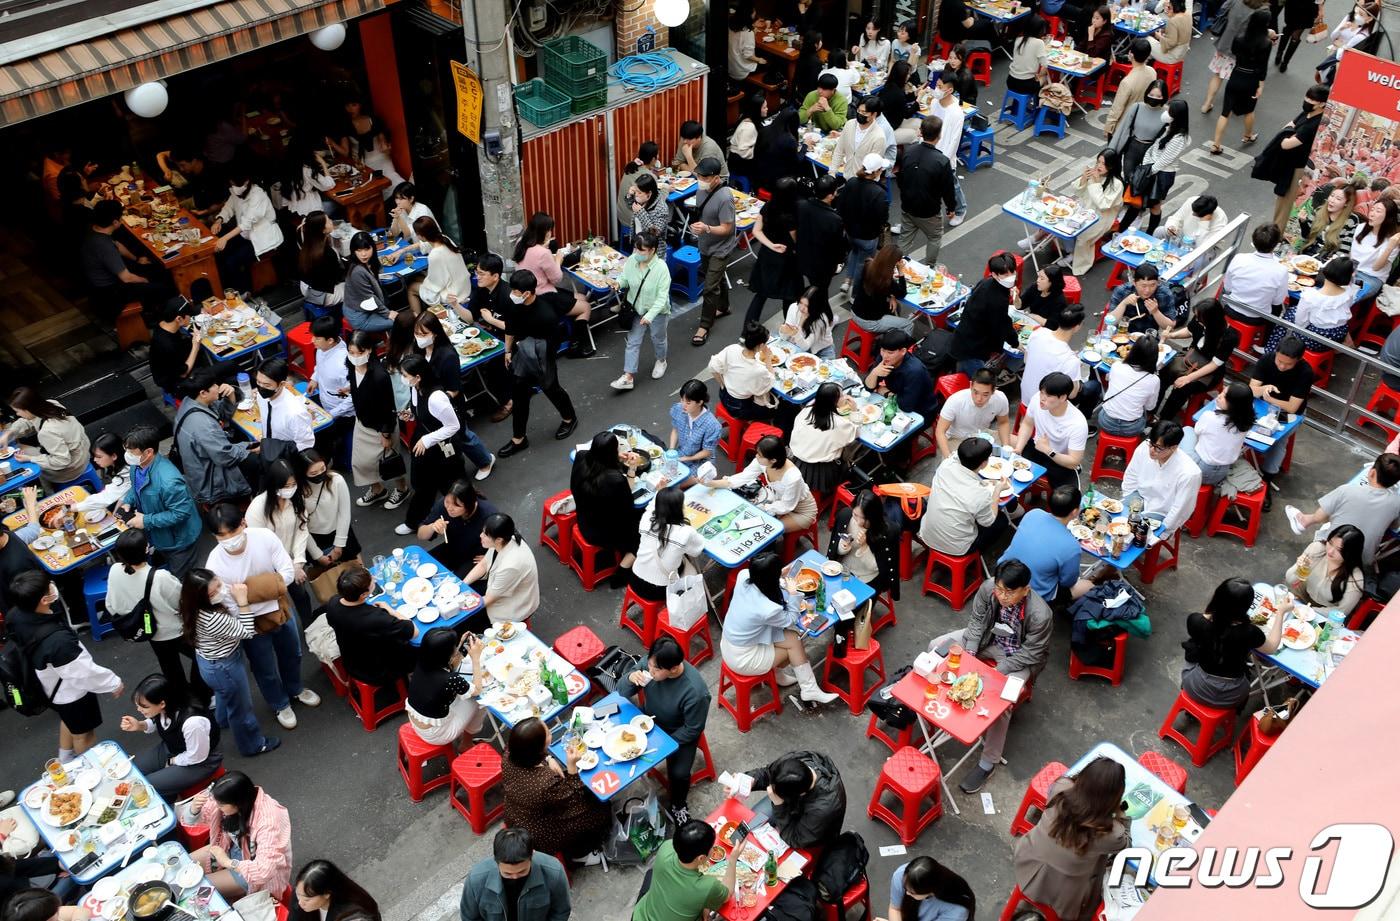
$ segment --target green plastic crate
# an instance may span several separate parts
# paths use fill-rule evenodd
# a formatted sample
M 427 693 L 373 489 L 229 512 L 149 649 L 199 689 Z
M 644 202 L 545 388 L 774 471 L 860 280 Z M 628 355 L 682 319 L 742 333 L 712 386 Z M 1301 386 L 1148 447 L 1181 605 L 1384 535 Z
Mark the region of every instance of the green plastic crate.
M 547 127 L 568 118 L 571 113 L 571 101 L 568 96 L 537 78 L 517 86 L 514 94 L 515 100 L 520 116 L 538 127 Z
M 608 94 L 606 86 L 599 91 L 573 97 L 571 104 L 571 111 L 573 115 L 578 115 L 596 110 L 606 106 Z
M 576 36 L 565 36 L 542 45 L 540 53 L 541 74 L 548 84 L 572 97 L 577 97 L 606 89 L 608 65 L 606 53 L 585 40 Z

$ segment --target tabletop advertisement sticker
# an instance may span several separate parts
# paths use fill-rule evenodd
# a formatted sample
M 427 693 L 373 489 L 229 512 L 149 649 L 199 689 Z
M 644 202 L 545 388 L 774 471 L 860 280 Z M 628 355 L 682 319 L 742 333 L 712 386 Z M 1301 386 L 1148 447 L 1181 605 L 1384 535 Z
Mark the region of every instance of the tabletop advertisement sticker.
M 750 516 L 758 517 L 755 509 L 729 490 L 709 490 L 707 495 L 697 495 L 694 491 L 686 496 L 686 516 L 689 524 L 697 530 L 715 556 L 726 561 L 738 562 L 744 559 L 751 548 L 765 544 L 778 531 L 773 521 L 764 518 L 755 526 L 741 529 L 738 522 Z
M 1304 171 L 1297 204 L 1303 203 L 1319 187 L 1338 179 L 1363 179 L 1366 185 L 1377 179 L 1386 179 L 1391 185 L 1400 182 L 1400 64 L 1349 49 L 1341 57 L 1336 76 L 1310 156 L 1311 168 Z
M 481 143 L 481 128 L 483 97 L 483 91 L 481 81 L 473 71 L 464 64 L 456 61 L 450 61 L 455 89 L 457 108 L 457 130 L 465 137 L 477 145 Z

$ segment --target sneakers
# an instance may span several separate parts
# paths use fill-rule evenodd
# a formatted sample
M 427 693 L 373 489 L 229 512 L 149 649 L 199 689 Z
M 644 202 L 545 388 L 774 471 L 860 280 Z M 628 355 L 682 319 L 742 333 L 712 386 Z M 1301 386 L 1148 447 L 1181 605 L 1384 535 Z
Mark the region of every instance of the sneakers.
M 308 688 L 296 695 L 295 699 L 299 702 L 309 707 L 316 707 L 320 705 L 322 701 L 321 696 Z
M 635 383 L 633 377 L 625 373 L 621 375 L 610 384 L 611 388 L 617 391 L 629 391 L 635 388 Z
M 496 456 L 502 458 L 506 458 L 524 451 L 529 448 L 529 443 L 528 438 L 524 438 L 520 442 L 510 441 L 499 449 Z
M 13 790 L 6 790 L 0 793 L 0 808 L 4 808 L 7 807 L 14 802 L 16 795 Z
M 891 233 L 897 235 L 902 232 L 902 224 L 892 224 L 888 227 Z
M 567 421 L 562 421 L 554 434 L 555 440 L 562 440 L 566 439 L 572 435 L 578 426 L 578 419 L 577 418 Z
M 959 788 L 963 793 L 971 795 L 980 791 L 995 769 L 983 769 L 980 764 L 974 764 L 969 770 L 964 778 L 959 784 Z
M 490 476 L 493 471 L 495 460 L 495 455 L 491 455 L 490 460 L 486 466 L 478 469 L 474 475 L 474 479 L 478 481 L 484 480 Z
M 391 510 L 401 507 L 408 499 L 411 494 L 411 490 L 407 490 L 396 488 L 388 494 L 387 500 L 385 503 L 385 508 Z
M 390 495 L 384 488 L 370 490 L 356 500 L 356 505 L 360 507 L 368 507 L 384 501 Z
M 687 805 L 681 804 L 673 807 L 670 811 L 674 824 L 678 827 L 691 820 Z
M 406 536 L 413 533 L 413 529 L 406 523 L 401 523 L 395 527 L 394 532 L 397 535 L 402 536 Z
M 266 737 L 263 746 L 257 751 L 248 756 L 253 757 L 271 752 L 280 747 L 281 743 L 279 737 Z
M 966 213 L 961 214 L 955 214 L 949 218 L 947 222 L 949 227 L 955 227 L 964 222 L 966 218 Z
M 1029 250 L 1033 249 L 1036 245 L 1036 239 L 1034 235 L 1021 238 L 1018 242 L 1018 244 L 1022 249 Z
M 657 360 L 654 364 L 651 374 L 652 379 L 660 379 L 665 375 L 668 366 L 666 360 Z
M 601 851 L 593 851 L 581 858 L 576 859 L 572 862 L 579 866 L 594 866 L 602 864 L 603 860 L 603 856 Z
M 1294 534 L 1300 536 L 1304 534 L 1307 528 L 1301 521 L 1301 511 L 1297 507 L 1290 505 L 1285 505 L 1285 515 Z
M 291 730 L 296 728 L 299 723 L 293 709 L 289 706 L 277 712 L 276 715 L 277 720 L 284 729 Z

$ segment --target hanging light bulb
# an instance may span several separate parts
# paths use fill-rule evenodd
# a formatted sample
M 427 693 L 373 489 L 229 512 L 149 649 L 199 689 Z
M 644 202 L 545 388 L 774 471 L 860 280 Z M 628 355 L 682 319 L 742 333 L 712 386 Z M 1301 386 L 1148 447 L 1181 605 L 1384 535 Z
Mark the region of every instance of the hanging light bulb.
M 163 113 L 168 105 L 168 94 L 163 82 L 147 82 L 127 90 L 124 96 L 127 107 L 132 113 L 144 118 L 154 118 Z
M 656 17 L 661 24 L 670 27 L 676 27 L 682 25 L 688 18 L 690 11 L 688 0 L 655 0 L 654 10 Z
M 342 23 L 335 23 L 312 32 L 309 36 L 310 40 L 315 47 L 324 51 L 332 51 L 337 49 L 344 43 L 346 36 L 346 26 Z

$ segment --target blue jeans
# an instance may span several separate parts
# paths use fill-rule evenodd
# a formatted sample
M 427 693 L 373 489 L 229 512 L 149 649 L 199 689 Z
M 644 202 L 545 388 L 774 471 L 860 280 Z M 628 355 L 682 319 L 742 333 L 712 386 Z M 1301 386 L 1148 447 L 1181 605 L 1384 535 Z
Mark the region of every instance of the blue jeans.
M 875 254 L 877 247 L 878 239 L 869 239 L 863 240 L 852 237 L 849 242 L 851 246 L 845 271 L 846 276 L 851 279 L 852 297 L 862 279 L 865 260 Z
M 875 321 L 867 320 L 852 314 L 851 320 L 856 326 L 869 332 L 882 333 L 891 329 L 900 330 L 912 334 L 915 319 L 895 314 L 888 314 Z
M 267 742 L 252 711 L 252 703 L 243 650 L 239 649 L 225 659 L 211 660 L 195 655 L 200 675 L 215 694 L 215 720 L 221 726 L 230 726 L 239 752 L 246 757 L 258 753 Z
M 1354 302 L 1360 304 L 1375 297 L 1380 291 L 1384 284 L 1384 278 L 1366 272 L 1356 271 L 1354 279 L 1360 290 Z
M 273 631 L 242 641 L 255 680 L 265 701 L 272 710 L 280 712 L 290 706 L 290 699 L 301 693 L 304 687 L 301 675 L 301 643 L 297 619 L 294 613 L 288 621 Z
M 649 331 L 656 361 L 666 361 L 668 352 L 668 327 L 669 315 L 661 314 L 645 326 L 639 320 L 635 321 L 627 336 L 624 361 L 624 372 L 628 374 L 636 374 L 639 364 L 642 341 Z
M 1258 455 L 1260 472 L 1267 476 L 1277 475 L 1281 470 L 1292 435 L 1278 441 L 1266 451 Z
M 492 454 L 484 445 L 478 436 L 469 428 L 463 425 L 460 430 L 463 446 L 463 454 L 477 469 L 482 469 L 491 465 L 492 461 Z
M 987 365 L 986 359 L 969 358 L 958 361 L 957 366 L 959 372 L 970 377 Z
M 1197 439 L 1194 427 L 1186 427 L 1184 431 L 1180 449 L 1194 461 L 1201 470 L 1203 485 L 1216 485 L 1225 479 L 1233 465 L 1221 465 L 1204 462 L 1198 455 L 1195 448 Z
M 968 210 L 968 204 L 959 179 L 956 175 L 956 170 L 954 170 L 955 205 L 954 212 L 955 215 L 962 216 L 966 214 Z
M 1134 420 L 1123 421 L 1109 415 L 1100 408 L 1097 417 L 1097 425 L 1101 431 L 1112 435 L 1123 436 L 1134 436 L 1142 434 L 1146 426 L 1146 415 L 1141 416 Z
M 353 330 L 375 332 L 387 331 L 393 326 L 393 322 L 387 315 L 378 313 L 372 314 L 368 313 L 357 306 L 347 304 L 342 307 L 344 317 Z

